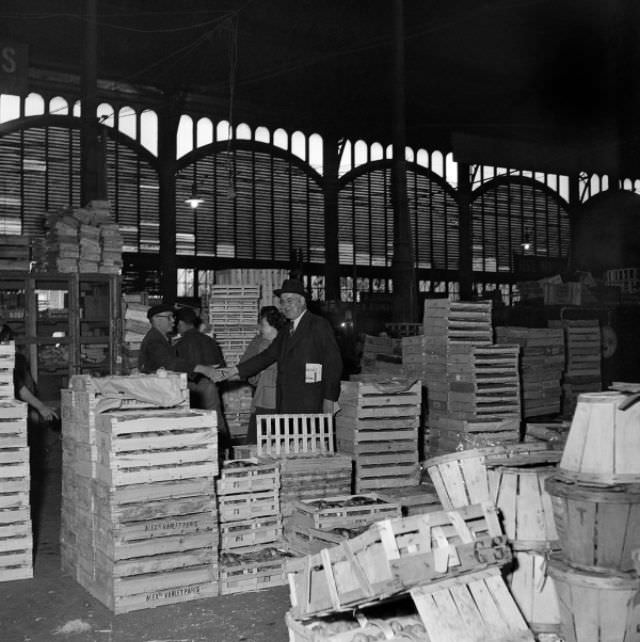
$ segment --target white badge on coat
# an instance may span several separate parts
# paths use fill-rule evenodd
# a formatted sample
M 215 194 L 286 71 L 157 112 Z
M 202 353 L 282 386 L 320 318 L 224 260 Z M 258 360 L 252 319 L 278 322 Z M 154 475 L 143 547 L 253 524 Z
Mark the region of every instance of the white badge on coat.
M 316 363 L 305 363 L 305 383 L 316 383 L 322 381 L 322 364 Z

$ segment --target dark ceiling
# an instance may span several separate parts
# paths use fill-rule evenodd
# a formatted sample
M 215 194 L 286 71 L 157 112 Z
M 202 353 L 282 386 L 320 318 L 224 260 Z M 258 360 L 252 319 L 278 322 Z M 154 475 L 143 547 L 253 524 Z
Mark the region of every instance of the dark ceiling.
M 156 86 L 176 97 L 187 91 L 216 96 L 225 105 L 233 104 L 235 118 L 248 118 L 254 110 L 253 122 L 321 132 L 333 127 L 339 135 L 391 142 L 393 82 L 394 0 L 97 0 L 99 78 Z M 635 147 L 638 59 L 638 0 L 404 0 L 405 81 L 407 141 L 414 146 L 446 145 L 454 131 L 527 141 L 590 144 L 621 139 Z M 42 69 L 81 71 L 83 22 L 81 0 L 3 0 L 0 6 L 0 35 L 30 44 L 30 65 Z

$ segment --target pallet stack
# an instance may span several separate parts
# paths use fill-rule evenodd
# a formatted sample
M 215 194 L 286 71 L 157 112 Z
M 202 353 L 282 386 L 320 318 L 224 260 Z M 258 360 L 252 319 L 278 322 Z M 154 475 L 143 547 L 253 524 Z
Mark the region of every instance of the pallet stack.
M 564 334 L 562 329 L 546 328 L 496 327 L 496 343 L 521 346 L 520 361 L 520 368 L 522 399 L 522 414 L 524 418 L 556 414 L 560 413 L 561 397 L 561 381 L 565 363 L 564 348 Z
M 29 450 L 27 443 L 27 417 L 28 405 L 14 399 L 13 374 L 15 358 L 15 344 L 12 342 L 0 343 L 0 486 L 2 490 L 0 496 L 0 582 L 33 577 L 33 547 L 30 511 L 30 483 Z
M 602 355 L 601 331 L 598 320 L 565 320 L 563 321 L 549 321 L 550 327 L 563 327 L 565 332 L 566 360 L 563 378 L 563 394 L 562 413 L 564 417 L 572 418 L 579 395 L 583 393 L 598 391 L 602 389 L 601 363 Z
M 231 366 L 236 365 L 250 342 L 256 336 L 260 294 L 260 287 L 256 285 L 212 285 L 208 295 L 208 308 L 209 320 L 214 336 L 220 347 L 227 365 Z M 246 434 L 248 427 L 252 389 L 248 384 L 237 384 L 231 383 L 222 391 L 222 402 L 226 421 L 232 435 Z
M 351 495 L 329 496 L 313 500 L 299 500 L 294 502 L 292 514 L 285 520 L 285 537 L 295 551 L 302 555 L 318 553 L 324 548 L 331 547 L 357 535 L 375 522 L 401 516 L 401 508 L 399 504 L 386 500 L 379 494 L 370 493 L 359 495 Z
M 359 492 L 419 484 L 418 428 L 421 416 L 421 383 L 405 379 L 372 379 L 368 376 L 365 381 L 354 381 L 342 382 L 339 401 L 340 409 L 336 416 L 336 432 L 337 448 L 339 452 L 351 455 L 354 463 L 354 490 Z
M 274 294 L 274 290 L 280 288 L 284 280 L 289 278 L 289 270 L 251 269 L 231 269 L 227 270 L 216 271 L 215 276 L 215 281 L 218 286 L 228 285 L 251 285 L 259 287 L 261 293 L 259 301 L 259 307 L 271 305 L 277 305 L 277 298 Z
M 282 521 L 280 516 L 279 497 L 280 484 L 278 464 L 273 462 L 264 463 L 255 459 L 226 461 L 217 484 L 221 533 L 220 548 L 220 594 L 229 594 L 254 591 L 285 584 L 284 562 L 289 555 L 282 542 Z
M 549 559 L 548 574 L 554 579 L 560 600 L 563 639 L 573 642 L 585 640 L 637 640 L 640 629 L 640 604 L 637 599 L 640 583 L 632 554 L 640 545 L 640 462 L 637 455 L 640 447 L 640 406 L 634 396 L 613 391 L 588 393 L 580 395 L 567 439 L 556 474 L 545 481 L 546 488 L 551 497 L 555 521 L 562 551 Z M 630 391 L 637 393 L 639 386 L 631 384 Z
M 452 344 L 447 351 L 446 382 L 433 382 L 429 387 L 429 405 L 430 455 L 451 452 L 460 448 L 479 447 L 520 441 L 520 388 L 518 368 L 519 350 L 518 346 Z
M 0 234 L 0 270 L 13 270 L 27 272 L 30 270 L 30 237 L 16 234 Z
M 389 598 L 395 604 L 405 596 L 413 602 L 410 628 L 405 628 L 405 616 L 399 619 L 395 615 L 382 623 L 385 640 L 429 640 L 433 642 L 449 642 L 453 640 L 484 640 L 533 642 L 533 637 L 500 575 L 500 567 L 510 562 L 511 557 L 494 506 L 478 504 L 458 510 L 442 511 L 411 517 L 380 520 L 355 538 L 301 559 L 293 559 L 288 562 L 291 608 L 286 617 L 291 641 L 300 642 L 313 639 L 318 641 L 380 639 L 366 616 L 359 618 L 361 629 L 345 621 L 344 636 L 333 636 L 333 622 L 349 613 L 365 612 L 364 605 L 373 605 L 379 618 Z
M 72 376 L 70 389 L 62 391 L 63 475 L 61 550 L 63 569 L 115 613 L 120 613 L 218 595 L 218 516 L 213 478 L 218 472 L 216 413 L 189 410 L 185 376 L 159 377 L 149 375 L 136 378 L 141 394 L 138 398 L 116 393 L 118 388 L 131 389 L 131 378 L 113 377 L 101 382 L 85 376 Z M 150 388 L 167 390 L 165 397 L 183 400 L 179 407 L 144 409 L 143 397 Z M 123 410 L 109 410 L 114 404 Z

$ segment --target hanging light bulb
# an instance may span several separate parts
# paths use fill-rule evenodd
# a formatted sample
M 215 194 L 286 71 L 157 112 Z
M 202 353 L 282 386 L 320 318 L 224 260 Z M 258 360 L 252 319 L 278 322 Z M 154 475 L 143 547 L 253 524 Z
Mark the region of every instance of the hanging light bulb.
M 531 250 L 533 245 L 530 238 L 529 231 L 525 229 L 525 233 L 523 239 L 521 243 L 521 247 L 523 251 L 527 251 Z
M 189 205 L 192 209 L 196 209 L 201 204 L 205 201 L 198 193 L 197 187 L 197 183 L 198 182 L 194 181 L 192 187 L 191 195 L 186 199 L 185 198 L 185 203 Z

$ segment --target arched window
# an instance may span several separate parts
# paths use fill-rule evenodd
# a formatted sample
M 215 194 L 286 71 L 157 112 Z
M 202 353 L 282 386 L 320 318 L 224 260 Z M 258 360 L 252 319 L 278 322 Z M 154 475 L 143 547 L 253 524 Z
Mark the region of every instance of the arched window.
M 140 144 L 153 154 L 156 157 L 158 153 L 158 119 L 157 115 L 153 110 L 145 109 L 140 115 Z
M 44 100 L 42 96 L 36 93 L 31 93 L 25 98 L 24 113 L 25 116 L 32 116 L 41 115 L 45 113 L 45 104 Z
M 194 142 L 193 119 L 189 116 L 183 114 L 180 118 L 177 131 L 176 146 L 176 157 L 179 158 L 192 151 L 194 147 Z

